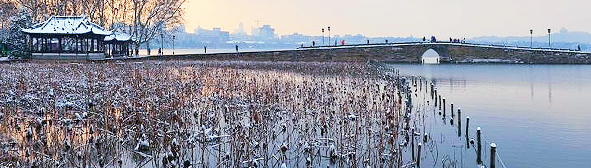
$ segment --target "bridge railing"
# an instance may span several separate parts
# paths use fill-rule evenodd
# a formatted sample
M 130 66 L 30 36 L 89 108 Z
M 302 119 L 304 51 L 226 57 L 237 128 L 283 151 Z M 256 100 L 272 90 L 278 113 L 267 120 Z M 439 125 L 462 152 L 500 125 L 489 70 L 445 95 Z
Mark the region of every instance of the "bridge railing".
M 460 42 L 454 42 L 440 41 L 434 42 L 412 41 L 410 42 L 402 42 L 380 43 L 358 44 L 332 45 L 310 46 L 306 46 L 298 47 L 298 49 L 321 49 L 351 47 L 360 47 L 381 46 L 385 46 L 408 45 L 415 45 L 438 44 L 445 44 L 465 46 L 468 45 L 468 46 L 487 47 L 492 47 L 510 49 L 533 50 L 551 51 L 566 52 L 581 52 L 583 51 L 573 49 L 563 48 L 539 47 L 520 46 L 516 45 L 509 45 L 487 44 L 480 43 Z
M 309 49 L 322 48 L 326 48 L 345 47 L 350 47 L 369 46 L 373 46 L 392 45 L 396 45 L 415 44 L 422 44 L 426 42 L 391 42 L 389 43 L 380 43 L 358 44 L 354 44 L 336 45 L 329 45 L 311 46 L 307 46 L 297 47 L 300 49 Z

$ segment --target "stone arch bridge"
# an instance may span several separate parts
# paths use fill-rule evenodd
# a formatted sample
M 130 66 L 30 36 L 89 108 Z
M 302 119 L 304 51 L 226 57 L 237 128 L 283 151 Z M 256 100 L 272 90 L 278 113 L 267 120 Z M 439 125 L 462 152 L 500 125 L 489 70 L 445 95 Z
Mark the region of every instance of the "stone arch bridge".
M 432 49 L 436 51 L 440 56 L 439 60 L 443 63 L 573 63 L 586 64 L 591 63 L 591 53 L 571 50 L 547 49 L 538 48 L 540 49 L 521 47 L 511 47 L 473 44 L 455 43 L 403 43 L 399 44 L 367 45 L 345 47 L 321 48 L 315 48 L 310 50 L 319 50 L 319 52 L 330 52 L 333 60 L 352 59 L 360 61 L 370 59 L 378 61 L 389 62 L 421 63 L 422 59 L 421 57 L 427 50 Z
M 412 43 L 393 43 L 383 44 L 355 45 L 312 47 L 304 47 L 293 50 L 268 51 L 203 54 L 175 55 L 175 59 L 223 60 L 265 61 L 323 61 L 346 62 L 365 62 L 369 60 L 385 62 L 414 63 L 421 63 L 423 53 L 430 49 L 434 50 L 440 55 L 439 59 L 441 63 L 526 63 L 553 64 L 591 64 L 591 53 L 571 50 L 543 48 L 513 47 L 459 43 L 426 43 L 414 42 Z M 141 59 L 149 59 L 154 57 L 140 58 Z

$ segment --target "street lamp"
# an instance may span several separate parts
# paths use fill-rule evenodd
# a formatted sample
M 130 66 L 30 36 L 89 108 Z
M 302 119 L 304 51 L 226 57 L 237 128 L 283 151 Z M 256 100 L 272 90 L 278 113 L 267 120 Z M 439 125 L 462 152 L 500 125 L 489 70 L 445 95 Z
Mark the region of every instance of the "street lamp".
M 548 47 L 550 48 L 551 47 L 551 43 L 550 38 L 551 29 L 548 29 L 548 34 L 549 38 Z
M 533 29 L 530 29 L 530 48 L 533 48 Z
M 176 36 L 174 34 L 173 37 L 173 52 L 172 52 L 174 56 L 175 52 L 175 46 L 174 43 L 175 45 L 175 40 Z
M 325 45 L 324 40 L 324 31 L 325 33 L 324 28 L 322 28 L 322 37 L 323 47 Z
M 329 42 L 329 46 L 330 44 L 331 39 L 330 41 L 331 38 L 329 37 L 331 36 L 330 31 L 330 26 L 328 26 L 328 30 L 329 36 L 328 35 L 329 41 L 328 39 Z
M 160 54 L 163 55 L 163 33 L 159 34 L 161 35 L 161 47 Z

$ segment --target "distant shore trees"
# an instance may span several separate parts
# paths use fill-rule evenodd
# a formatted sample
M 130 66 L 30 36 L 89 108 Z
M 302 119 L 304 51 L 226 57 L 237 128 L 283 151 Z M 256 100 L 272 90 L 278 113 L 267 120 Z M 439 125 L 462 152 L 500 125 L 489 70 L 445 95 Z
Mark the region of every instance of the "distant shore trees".
M 119 32 L 125 32 L 131 34 L 136 41 L 136 49 L 142 44 L 146 44 L 151 40 L 161 36 L 159 34 L 168 34 L 176 28 L 180 26 L 183 20 L 184 10 L 182 6 L 186 0 L 42 0 L 0 0 L 0 5 L 2 8 L 0 11 L 0 16 L 4 18 L 9 18 L 22 13 L 21 10 L 27 12 L 33 24 L 40 23 L 55 15 L 64 16 L 75 16 L 84 15 L 101 26 Z M 0 24 L 3 32 L 11 24 L 9 19 L 1 19 Z

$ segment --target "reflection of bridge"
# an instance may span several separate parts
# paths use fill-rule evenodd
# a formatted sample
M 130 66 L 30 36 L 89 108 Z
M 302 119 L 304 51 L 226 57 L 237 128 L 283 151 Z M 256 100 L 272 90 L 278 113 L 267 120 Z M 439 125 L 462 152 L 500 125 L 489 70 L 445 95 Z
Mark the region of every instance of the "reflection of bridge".
M 301 48 L 321 51 L 324 50 L 331 50 L 333 54 L 333 58 L 342 55 L 357 55 L 383 61 L 400 62 L 406 62 L 417 63 L 422 61 L 421 57 L 423 53 L 430 49 L 435 50 L 440 56 L 440 62 L 464 63 L 469 62 L 490 62 L 513 63 L 591 63 L 591 53 L 565 49 L 543 48 L 536 48 L 509 46 L 490 45 L 463 43 L 432 43 L 412 42 L 410 43 L 389 43 L 362 45 L 327 46 L 313 47 L 305 47 Z

